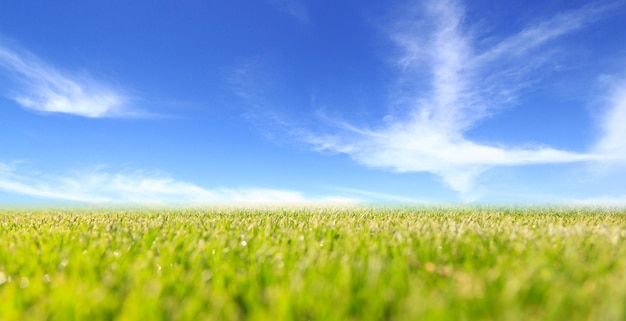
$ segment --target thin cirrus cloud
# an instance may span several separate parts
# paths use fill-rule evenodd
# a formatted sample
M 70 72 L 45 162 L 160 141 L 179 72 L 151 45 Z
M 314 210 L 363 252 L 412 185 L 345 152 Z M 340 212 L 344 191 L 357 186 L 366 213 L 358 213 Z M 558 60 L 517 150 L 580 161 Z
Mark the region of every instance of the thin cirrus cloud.
M 568 200 L 562 203 L 568 204 L 572 204 L 578 206 L 603 207 L 607 207 L 611 208 L 612 207 L 623 208 L 626 204 L 626 195 L 620 196 L 614 197 L 602 197 L 588 198 L 574 199 Z
M 344 204 L 361 202 L 357 198 L 341 196 L 326 196 L 311 198 L 298 191 L 260 188 L 228 188 L 206 189 L 192 183 L 176 180 L 168 176 L 159 174 L 148 175 L 139 171 L 127 173 L 110 173 L 100 170 L 77 172 L 67 175 L 50 175 L 37 172 L 24 170 L 12 165 L 0 163 L 0 190 L 10 193 L 53 200 L 104 204 L 111 203 L 154 204 L 291 204 L 340 203 Z
M 24 50 L 17 50 L 0 45 L 0 66 L 8 76 L 9 85 L 8 92 L 3 93 L 24 108 L 45 113 L 62 113 L 91 118 L 112 117 L 126 117 L 138 114 L 129 109 L 129 100 L 122 92 L 91 78 L 75 76 L 58 70 L 34 55 Z
M 493 166 L 512 166 L 534 164 L 579 162 L 598 160 L 614 157 L 617 150 L 625 151 L 626 133 L 621 129 L 626 121 L 623 91 L 617 93 L 604 126 L 606 134 L 596 148 L 587 153 L 568 151 L 541 145 L 509 146 L 484 144 L 469 140 L 465 134 L 482 120 L 500 110 L 515 100 L 518 92 L 530 85 L 529 76 L 549 61 L 550 50 L 545 50 L 550 41 L 579 30 L 609 14 L 619 3 L 606 3 L 585 6 L 576 10 L 559 14 L 549 19 L 530 26 L 482 50 L 477 48 L 478 40 L 465 32 L 464 11 L 461 5 L 451 0 L 434 0 L 416 4 L 403 19 L 398 19 L 390 30 L 391 38 L 403 52 L 396 61 L 401 71 L 400 82 L 405 91 L 399 102 L 405 106 L 404 117 L 386 116 L 380 128 L 358 128 L 344 123 L 329 134 L 309 133 L 302 138 L 316 149 L 347 154 L 357 162 L 370 167 L 385 168 L 400 172 L 428 172 L 438 175 L 452 189 L 466 196 L 471 194 L 478 176 Z M 425 87 L 419 81 L 426 76 L 431 82 Z
M 309 16 L 307 7 L 303 0 L 269 0 L 269 2 L 272 6 L 278 10 L 295 18 L 301 22 L 305 23 L 309 21 Z

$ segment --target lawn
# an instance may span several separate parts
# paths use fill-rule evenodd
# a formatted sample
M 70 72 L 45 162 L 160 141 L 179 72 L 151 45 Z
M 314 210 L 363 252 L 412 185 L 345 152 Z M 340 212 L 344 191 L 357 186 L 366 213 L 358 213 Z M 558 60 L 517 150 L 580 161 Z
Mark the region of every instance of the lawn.
M 426 320 L 626 320 L 626 209 L 534 207 L 443 207 L 320 207 L 253 209 L 246 208 L 90 210 L 0 210 L 0 320 Z

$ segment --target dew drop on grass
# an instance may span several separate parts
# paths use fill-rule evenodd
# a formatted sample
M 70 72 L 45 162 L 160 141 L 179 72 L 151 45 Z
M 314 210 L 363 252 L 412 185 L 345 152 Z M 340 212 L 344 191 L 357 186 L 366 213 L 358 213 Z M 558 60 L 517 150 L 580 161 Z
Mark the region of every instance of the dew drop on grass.
M 207 282 L 207 281 L 211 280 L 212 276 L 212 275 L 211 271 L 207 270 L 203 270 L 201 274 L 201 279 L 203 282 Z
M 7 283 L 7 277 L 5 273 L 4 272 L 0 272 L 0 285 L 5 284 L 3 283 Z
M 61 270 L 65 269 L 65 268 L 69 263 L 70 262 L 66 259 L 65 259 L 61 261 L 59 265 L 59 270 Z
M 247 243 L 245 240 L 241 242 L 241 246 L 245 247 L 246 245 L 247 247 Z
M 45 283 L 49 283 L 51 282 L 51 278 L 49 274 L 44 274 L 42 280 L 43 278 L 43 282 Z

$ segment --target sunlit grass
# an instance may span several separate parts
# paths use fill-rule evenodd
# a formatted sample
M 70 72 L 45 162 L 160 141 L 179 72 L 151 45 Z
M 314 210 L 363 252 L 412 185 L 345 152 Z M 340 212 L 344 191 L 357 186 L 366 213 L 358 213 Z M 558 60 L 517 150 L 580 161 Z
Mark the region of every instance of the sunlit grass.
M 624 320 L 626 316 L 626 210 L 562 208 L 329 208 L 243 209 L 47 211 L 6 210 L 0 214 L 0 320 L 309 320 L 448 320 L 471 319 L 511 320 L 550 319 L 573 320 Z

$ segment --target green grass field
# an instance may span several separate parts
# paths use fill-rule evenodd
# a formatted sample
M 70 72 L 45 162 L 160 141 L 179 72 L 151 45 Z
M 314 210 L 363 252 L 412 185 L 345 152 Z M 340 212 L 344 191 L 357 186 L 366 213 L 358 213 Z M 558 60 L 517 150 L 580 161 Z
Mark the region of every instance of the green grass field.
M 559 208 L 330 208 L 147 210 L 81 210 L 50 211 L 0 210 L 0 320 L 400 320 L 626 320 L 626 210 Z

